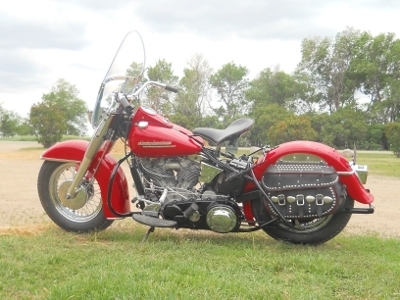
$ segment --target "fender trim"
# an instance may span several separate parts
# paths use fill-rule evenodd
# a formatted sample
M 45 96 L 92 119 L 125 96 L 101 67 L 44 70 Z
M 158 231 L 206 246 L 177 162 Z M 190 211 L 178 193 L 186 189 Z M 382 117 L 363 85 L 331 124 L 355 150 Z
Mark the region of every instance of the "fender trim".
M 80 163 L 82 160 L 89 143 L 88 141 L 80 140 L 67 140 L 69 141 L 60 142 L 43 152 L 40 158 L 44 160 L 63 162 L 73 162 Z M 122 217 L 116 215 L 111 212 L 107 204 L 107 200 L 108 186 L 112 171 L 117 162 L 110 154 L 106 154 L 101 161 L 99 167 L 94 175 L 100 187 L 104 213 L 107 219 L 119 219 Z M 122 168 L 119 168 L 116 173 L 114 182 L 112 188 L 112 192 L 110 202 L 114 210 L 121 215 L 130 214 L 130 206 L 128 186 L 127 180 Z M 95 168 L 99 162 L 103 153 L 102 149 L 96 153 L 96 157 L 89 168 L 89 172 L 95 172 Z

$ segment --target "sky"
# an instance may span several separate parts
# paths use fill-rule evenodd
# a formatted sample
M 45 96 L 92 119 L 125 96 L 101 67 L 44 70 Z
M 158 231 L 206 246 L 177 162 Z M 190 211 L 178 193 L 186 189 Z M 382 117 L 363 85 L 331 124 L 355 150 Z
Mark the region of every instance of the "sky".
M 90 110 L 94 104 L 100 84 L 121 41 L 127 32 L 133 29 L 139 31 L 144 41 L 148 66 L 153 66 L 158 59 L 164 59 L 172 64 L 175 75 L 181 77 L 186 64 L 196 53 L 202 54 L 215 72 L 229 61 L 246 67 L 250 70 L 249 79 L 255 79 L 264 68 L 279 69 L 288 73 L 293 72 L 301 58 L 301 41 L 306 38 L 323 37 L 332 37 L 349 27 L 374 34 L 393 32 L 400 38 L 400 27 L 398 21 L 400 14 L 400 0 L 371 0 L 367 1 L 341 0 L 312 1 L 308 0 L 156 0 L 12 0 L 0 8 L 0 104 L 6 109 L 14 111 L 23 117 L 27 117 L 32 104 L 40 102 L 42 95 L 49 92 L 52 86 L 58 79 L 63 78 L 80 90 L 79 97 L 85 101 Z

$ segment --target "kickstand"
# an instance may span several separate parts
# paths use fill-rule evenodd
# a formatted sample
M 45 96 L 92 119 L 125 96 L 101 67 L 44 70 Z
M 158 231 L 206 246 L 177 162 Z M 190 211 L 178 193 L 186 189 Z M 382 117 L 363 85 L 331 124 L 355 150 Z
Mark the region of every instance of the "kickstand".
M 141 243 L 142 243 L 146 242 L 150 234 L 150 233 L 154 232 L 155 228 L 154 226 L 151 226 L 148 230 L 146 234 L 142 240 Z

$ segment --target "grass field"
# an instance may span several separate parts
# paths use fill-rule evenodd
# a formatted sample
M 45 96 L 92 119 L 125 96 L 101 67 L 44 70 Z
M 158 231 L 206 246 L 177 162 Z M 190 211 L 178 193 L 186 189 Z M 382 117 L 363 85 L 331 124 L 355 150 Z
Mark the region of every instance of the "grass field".
M 143 226 L 124 221 L 118 226 L 97 234 L 81 235 L 66 233 L 50 225 L 16 231 L 2 232 L 0 248 L 2 255 L 0 262 L 0 299 L 7 299 L 398 299 L 400 295 L 400 262 L 398 258 L 400 241 L 396 239 L 382 239 L 372 236 L 340 236 L 325 244 L 317 247 L 296 246 L 274 241 L 262 233 L 220 235 L 211 233 L 181 230 L 156 230 L 145 244 L 140 242 L 146 231 Z

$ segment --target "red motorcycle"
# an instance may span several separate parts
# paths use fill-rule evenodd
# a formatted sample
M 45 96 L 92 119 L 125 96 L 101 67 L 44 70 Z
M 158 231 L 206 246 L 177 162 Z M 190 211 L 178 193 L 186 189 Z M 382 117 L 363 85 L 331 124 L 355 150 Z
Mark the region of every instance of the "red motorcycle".
M 172 92 L 178 92 L 175 88 L 153 81 L 141 82 L 145 59 L 144 48 L 141 37 L 136 31 L 131 31 L 123 40 L 101 85 L 91 119 L 95 131 L 90 142 L 77 140 L 58 143 L 44 152 L 41 157 L 44 161 L 38 176 L 38 191 L 41 203 L 48 216 L 65 231 L 86 232 L 106 229 L 114 220 L 129 217 L 150 227 L 145 239 L 155 227 L 184 228 L 210 230 L 221 233 L 236 232 L 249 232 L 261 229 L 273 238 L 297 244 L 319 244 L 330 240 L 344 229 L 352 214 L 369 214 L 375 212 L 371 204 L 374 198 L 364 186 L 367 174 L 367 167 L 350 162 L 333 148 L 312 141 L 297 141 L 285 143 L 272 148 L 259 148 L 252 153 L 237 157 L 230 153 L 222 151 L 222 144 L 234 144 L 240 136 L 251 128 L 254 120 L 246 118 L 236 120 L 225 129 L 199 128 L 190 131 L 170 122 L 150 108 L 139 106 L 139 97 L 147 88 L 163 88 Z M 118 161 L 109 153 L 117 139 L 122 139 L 126 147 L 125 156 Z M 137 194 L 130 199 L 125 174 L 120 166 L 127 161 Z M 355 201 L 365 204 L 366 208 L 354 208 Z M 131 202 L 136 204 L 136 209 L 131 209 Z M 206 141 L 215 146 L 211 148 Z

